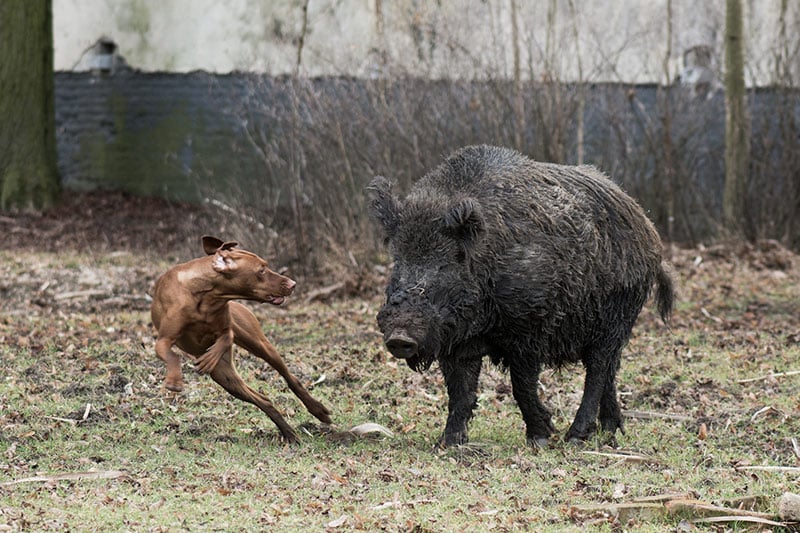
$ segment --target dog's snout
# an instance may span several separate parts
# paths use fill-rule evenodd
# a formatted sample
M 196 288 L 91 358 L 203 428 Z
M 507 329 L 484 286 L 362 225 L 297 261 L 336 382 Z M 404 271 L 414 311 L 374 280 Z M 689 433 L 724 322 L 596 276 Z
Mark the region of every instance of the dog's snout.
M 385 344 L 387 348 L 392 354 L 394 356 L 401 359 L 407 359 L 417 354 L 418 347 L 418 343 L 403 330 L 396 330 L 386 339 Z
M 296 283 L 294 280 L 287 278 L 285 282 L 283 284 L 286 290 L 290 293 L 295 289 Z

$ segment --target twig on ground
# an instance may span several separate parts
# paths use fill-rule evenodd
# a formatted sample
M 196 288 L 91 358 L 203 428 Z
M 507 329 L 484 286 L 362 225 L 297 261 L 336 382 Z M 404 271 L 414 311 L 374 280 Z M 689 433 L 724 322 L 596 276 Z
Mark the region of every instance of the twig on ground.
M 737 380 L 738 384 L 751 383 L 771 379 L 775 379 L 783 377 L 789 377 L 791 376 L 800 375 L 800 370 L 795 371 L 781 372 L 776 373 L 772 373 L 762 376 L 753 378 L 749 378 Z
M 759 512 L 714 505 L 701 500 L 691 499 L 678 499 L 666 502 L 665 505 L 667 509 L 671 514 L 687 512 L 695 516 L 704 517 L 722 516 L 731 517 L 751 517 L 767 519 L 773 518 L 773 515 Z
M 568 512 L 572 515 L 580 515 L 601 513 L 615 517 L 622 522 L 632 519 L 645 520 L 664 515 L 678 515 L 685 516 L 694 523 L 710 523 L 743 522 L 763 524 L 785 528 L 785 524 L 774 521 L 775 516 L 771 514 L 724 506 L 717 506 L 701 500 L 696 499 L 687 494 L 665 494 L 646 498 L 640 498 L 633 502 L 593 504 L 571 506 Z
M 639 503 L 662 503 L 668 501 L 683 499 L 690 499 L 694 498 L 694 495 L 689 493 L 664 493 L 666 494 L 661 494 L 636 498 L 632 502 Z
M 78 420 L 69 418 L 50 416 L 45 416 L 45 418 L 52 420 L 68 423 L 75 425 L 80 421 Z
M 587 455 L 592 455 L 616 459 L 619 459 L 623 462 L 640 463 L 646 463 L 655 464 L 660 462 L 660 461 L 652 457 L 634 452 L 624 452 L 612 453 L 592 451 L 584 451 L 580 453 Z
M 735 467 L 735 470 L 740 471 L 744 470 L 755 471 L 777 472 L 796 473 L 800 473 L 800 467 L 784 466 L 758 465 L 754 465 L 752 466 L 743 466 Z
M 128 472 L 116 470 L 109 470 L 107 471 L 93 471 L 69 473 L 46 475 L 37 476 L 2 482 L 0 482 L 0 486 L 10 486 L 30 482 L 46 482 L 66 480 L 75 481 L 80 480 L 103 479 L 115 479 L 126 476 Z
M 782 416 L 783 412 L 773 406 L 769 405 L 771 406 L 766 406 L 756 411 L 751 417 L 751 422 L 755 422 L 759 417 L 766 417 L 770 415 L 775 415 L 780 414 Z
M 396 499 L 388 501 L 378 505 L 372 507 L 371 510 L 381 510 L 391 508 L 409 507 L 414 508 L 416 505 L 437 503 L 438 500 L 434 499 L 426 498 L 421 498 L 416 500 L 412 500 L 407 502 L 403 502 L 396 498 Z
M 92 403 L 87 403 L 82 417 L 79 419 L 67 418 L 63 417 L 47 416 L 45 418 L 62 422 L 66 422 L 75 425 L 88 419 L 92 407 Z
M 660 419 L 664 419 L 678 421 L 689 421 L 694 420 L 692 416 L 670 413 L 661 413 L 648 411 L 626 410 L 622 412 L 625 417 L 645 420 Z
M 108 296 L 108 292 L 104 290 L 82 290 L 80 291 L 74 291 L 66 292 L 54 295 L 53 299 L 57 301 L 70 299 L 81 298 L 85 298 L 99 296 Z
M 780 527 L 786 527 L 786 524 L 765 518 L 753 516 L 744 516 L 733 515 L 729 516 L 718 516 L 695 519 L 690 522 L 695 524 L 706 523 L 732 523 L 745 522 Z

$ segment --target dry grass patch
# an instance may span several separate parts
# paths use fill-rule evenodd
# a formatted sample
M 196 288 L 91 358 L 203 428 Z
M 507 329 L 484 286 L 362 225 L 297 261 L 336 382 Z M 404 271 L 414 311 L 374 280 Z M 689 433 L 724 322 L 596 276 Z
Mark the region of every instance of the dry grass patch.
M 746 521 L 700 522 L 717 515 L 704 506 L 759 513 L 750 518 L 777 521 L 777 499 L 785 492 L 800 492 L 800 373 L 800 275 L 795 259 L 786 264 L 769 261 L 768 251 L 723 249 L 675 251 L 680 301 L 671 331 L 659 323 L 650 309 L 644 313 L 624 354 L 618 389 L 628 417 L 617 448 L 608 448 L 602 435 L 581 449 L 556 439 L 546 450 L 525 447 L 523 423 L 511 396 L 508 375 L 486 365 L 469 446 L 441 451 L 433 449 L 446 417 L 446 392 L 437 371 L 417 375 L 385 353 L 373 318 L 380 300 L 360 298 L 304 304 L 302 291 L 285 308 L 253 308 L 294 372 L 334 413 L 334 432 L 319 427 L 273 371 L 254 358 L 240 354 L 239 367 L 246 381 L 267 393 L 303 435 L 302 446 L 285 447 L 272 423 L 254 407 L 238 402 L 186 364 L 187 391 L 176 396 L 162 390 L 163 368 L 154 353 L 146 290 L 166 263 L 113 252 L 98 254 L 1 252 L 0 265 L 3 275 L 0 334 L 0 529 L 190 530 L 205 529 L 363 530 L 418 531 L 499 530 L 575 531 L 585 527 L 655 531 L 685 527 L 745 529 Z M 582 370 L 543 373 L 542 393 L 560 433 L 566 431 L 581 397 Z M 354 437 L 341 432 L 366 421 L 390 428 L 394 436 Z

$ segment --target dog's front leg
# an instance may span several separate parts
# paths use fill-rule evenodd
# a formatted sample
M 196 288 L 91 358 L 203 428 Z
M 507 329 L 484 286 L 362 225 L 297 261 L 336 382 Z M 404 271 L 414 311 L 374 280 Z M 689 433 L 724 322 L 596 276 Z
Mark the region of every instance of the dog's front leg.
M 228 328 L 222 333 L 212 345 L 208 348 L 204 354 L 197 358 L 195 363 L 198 371 L 204 374 L 211 373 L 217 365 L 223 355 L 231 351 L 233 344 L 234 333 L 232 329 Z

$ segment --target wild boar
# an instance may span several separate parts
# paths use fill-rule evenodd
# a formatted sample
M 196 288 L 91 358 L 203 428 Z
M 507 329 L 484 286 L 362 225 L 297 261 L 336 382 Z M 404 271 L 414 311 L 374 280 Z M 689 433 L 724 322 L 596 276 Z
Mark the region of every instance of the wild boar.
M 415 370 L 424 370 L 437 360 L 448 390 L 448 416 L 440 446 L 467 443 L 467 426 L 476 404 L 476 390 L 484 356 L 509 370 L 513 394 L 525 421 L 527 442 L 544 446 L 554 430 L 550 415 L 539 399 L 537 388 L 540 369 L 582 362 L 586 373 L 582 401 L 565 438 L 570 441 L 584 441 L 596 431 L 598 417 L 603 431 L 624 430 L 615 386 L 622 350 L 654 285 L 656 303 L 662 319 L 667 323 L 673 307 L 674 287 L 667 265 L 663 262 L 660 236 L 639 205 L 596 168 L 588 166 L 567 166 L 536 162 L 513 150 L 483 145 L 466 147 L 456 152 L 414 184 L 404 200 L 392 193 L 393 182 L 379 175 L 370 182 L 370 216 L 379 222 L 394 261 L 384 304 L 376 317 L 387 349 Z

